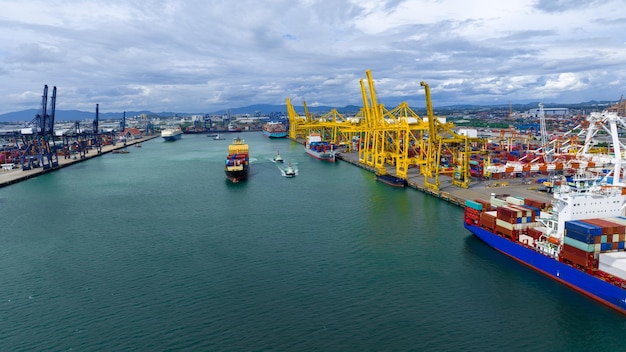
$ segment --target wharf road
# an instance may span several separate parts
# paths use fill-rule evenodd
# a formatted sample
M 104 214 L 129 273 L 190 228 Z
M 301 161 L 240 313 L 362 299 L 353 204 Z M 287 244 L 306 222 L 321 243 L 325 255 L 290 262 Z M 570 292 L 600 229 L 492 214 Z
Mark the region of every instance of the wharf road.
M 424 187 L 424 176 L 422 176 L 417 168 L 409 168 L 407 184 L 410 187 L 465 208 L 465 200 L 470 199 L 481 199 L 489 202 L 492 193 L 496 194 L 514 196 L 533 199 L 547 202 L 549 205 L 553 199 L 552 194 L 542 192 L 537 190 L 537 178 L 528 178 L 525 180 L 518 178 L 495 180 L 472 180 L 468 188 L 466 189 L 453 185 L 450 177 L 444 175 L 439 178 L 440 184 L 438 192 Z M 372 167 L 358 162 L 358 152 L 342 152 L 338 154 L 337 158 L 373 172 L 375 171 Z M 387 167 L 388 174 L 395 175 L 395 167 Z M 506 183 L 509 185 L 495 187 L 493 186 Z
M 131 140 L 127 140 L 126 144 L 119 142 L 114 146 L 110 145 L 102 146 L 101 153 L 99 153 L 94 149 L 89 150 L 82 159 L 78 157 L 70 156 L 68 159 L 63 156 L 58 156 L 58 166 L 53 168 L 43 169 L 42 166 L 28 170 L 23 170 L 19 164 L 16 164 L 14 169 L 0 169 L 0 188 L 19 182 L 47 173 L 55 171 L 73 164 L 81 162 L 130 146 L 141 143 L 160 136 L 157 133 L 156 135 L 146 136 Z

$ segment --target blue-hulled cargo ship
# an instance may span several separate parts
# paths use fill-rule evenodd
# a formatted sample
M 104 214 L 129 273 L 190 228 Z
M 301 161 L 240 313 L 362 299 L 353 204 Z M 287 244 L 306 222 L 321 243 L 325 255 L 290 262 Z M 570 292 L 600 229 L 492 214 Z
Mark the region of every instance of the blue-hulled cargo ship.
M 287 130 L 286 125 L 280 122 L 275 121 L 271 121 L 266 123 L 262 127 L 262 131 L 265 136 L 269 138 L 285 138 L 287 135 Z
M 467 200 L 465 204 L 464 227 L 493 248 L 527 266 L 592 298 L 626 315 L 626 254 L 624 250 L 626 241 L 626 218 L 623 213 L 626 202 L 626 189 L 617 185 L 601 185 L 595 179 L 579 177 L 567 182 L 563 182 L 554 188 L 554 200 L 552 204 L 509 196 L 492 196 L 489 202 L 478 200 Z

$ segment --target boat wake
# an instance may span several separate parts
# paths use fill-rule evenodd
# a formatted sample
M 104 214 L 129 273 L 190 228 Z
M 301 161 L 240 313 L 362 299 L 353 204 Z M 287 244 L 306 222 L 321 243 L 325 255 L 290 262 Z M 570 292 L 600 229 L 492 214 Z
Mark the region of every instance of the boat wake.
M 277 165 L 277 167 L 281 173 L 282 176 L 285 177 L 290 178 L 294 177 L 298 175 L 298 168 L 290 163 L 286 166 L 282 167 Z

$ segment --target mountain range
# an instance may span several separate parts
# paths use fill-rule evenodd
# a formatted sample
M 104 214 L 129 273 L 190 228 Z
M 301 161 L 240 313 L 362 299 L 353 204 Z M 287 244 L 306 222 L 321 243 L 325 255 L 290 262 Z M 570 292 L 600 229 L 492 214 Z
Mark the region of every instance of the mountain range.
M 249 106 L 216 111 L 209 113 L 162 112 L 142 111 L 125 111 L 126 117 L 131 117 L 145 114 L 149 117 L 159 117 L 164 118 L 177 116 L 182 117 L 196 115 L 222 116 L 227 114 L 236 115 L 268 116 L 287 115 L 286 105 L 256 104 Z M 537 108 L 539 102 L 527 103 L 529 104 L 499 105 L 459 105 L 439 107 L 436 108 L 438 114 L 448 114 L 462 111 L 492 109 L 513 109 L 517 112 Z M 56 110 L 55 115 L 55 121 L 78 121 L 95 119 L 95 111 L 91 112 L 75 110 Z M 0 114 L 0 122 L 31 122 L 40 111 L 36 109 L 25 110 Z M 583 103 L 569 104 L 546 103 L 543 107 L 563 107 L 585 111 L 597 110 L 610 105 L 609 101 L 591 101 Z M 354 105 L 349 105 L 342 108 L 337 108 L 326 106 L 309 106 L 308 110 L 313 113 L 322 114 L 335 109 L 340 113 L 349 115 L 357 113 L 362 107 Z M 120 119 L 124 116 L 124 112 L 99 112 L 99 120 Z M 411 109 L 421 115 L 425 114 L 425 107 Z M 303 106 L 293 106 L 297 112 L 303 113 Z

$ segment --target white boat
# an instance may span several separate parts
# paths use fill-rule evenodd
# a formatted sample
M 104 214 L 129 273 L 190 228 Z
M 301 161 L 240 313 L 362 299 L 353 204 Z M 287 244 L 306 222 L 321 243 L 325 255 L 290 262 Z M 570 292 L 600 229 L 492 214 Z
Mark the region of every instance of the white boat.
M 222 138 L 218 133 L 214 138 L 213 136 L 213 140 L 225 140 L 225 138 Z
M 297 174 L 297 172 L 292 166 L 290 162 L 287 167 L 283 171 L 284 176 L 288 178 L 291 178 L 296 176 Z
M 282 163 L 284 162 L 278 150 L 276 157 L 272 160 L 277 163 Z
M 183 133 L 181 128 L 179 127 L 168 127 L 162 130 L 161 129 L 161 134 L 162 138 L 166 141 L 175 141 L 181 139 Z

